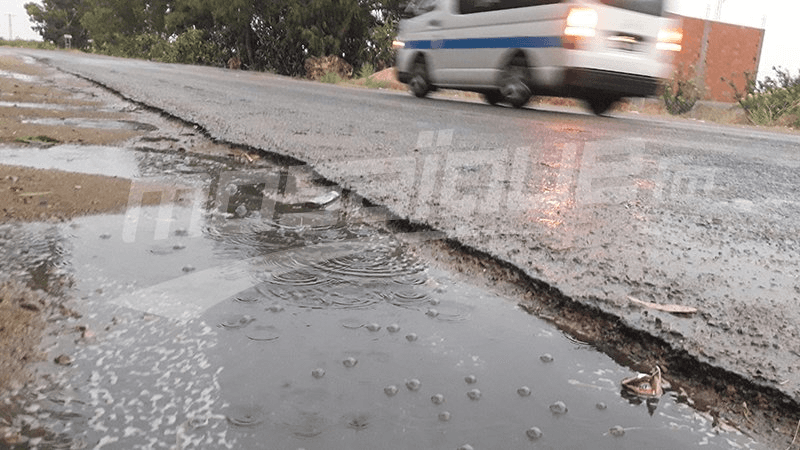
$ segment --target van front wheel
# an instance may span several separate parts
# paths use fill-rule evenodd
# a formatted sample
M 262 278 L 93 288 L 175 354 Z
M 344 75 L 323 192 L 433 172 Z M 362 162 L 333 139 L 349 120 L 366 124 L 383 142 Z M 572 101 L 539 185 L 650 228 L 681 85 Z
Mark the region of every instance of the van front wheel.
M 483 99 L 490 105 L 495 105 L 503 101 L 504 97 L 499 91 L 487 91 L 482 94 Z
M 411 78 L 408 84 L 411 91 L 417 98 L 424 98 L 431 90 L 428 80 L 426 62 L 420 57 L 414 64 Z
M 587 100 L 590 107 L 593 113 L 597 115 L 601 115 L 608 111 L 620 98 L 610 95 L 597 95 L 592 97 Z
M 532 93 L 528 86 L 527 65 L 525 58 L 519 56 L 512 59 L 503 70 L 500 79 L 500 92 L 506 102 L 515 108 L 520 108 L 527 104 L 531 97 Z

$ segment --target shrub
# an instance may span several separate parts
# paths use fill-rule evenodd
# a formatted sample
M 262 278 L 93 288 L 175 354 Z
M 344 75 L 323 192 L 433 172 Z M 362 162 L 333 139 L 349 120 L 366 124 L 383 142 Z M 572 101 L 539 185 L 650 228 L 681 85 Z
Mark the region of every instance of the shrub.
M 666 82 L 663 87 L 662 98 L 669 113 L 675 115 L 683 114 L 691 111 L 701 95 L 696 83 L 690 75 L 694 72 L 692 68 L 687 75 L 680 71 L 675 72 L 672 79 Z
M 101 53 L 113 56 L 129 58 L 151 58 L 154 53 L 162 53 L 156 50 L 161 44 L 163 40 L 160 36 L 153 33 L 128 36 L 118 34 L 114 34 L 114 39 L 101 43 L 96 45 L 96 50 Z
M 190 29 L 177 36 L 171 44 L 166 62 L 171 62 L 187 64 L 192 64 L 213 65 L 222 59 L 221 52 L 215 44 L 208 39 L 204 31 L 197 29 Z
M 369 79 L 370 76 L 375 73 L 375 69 L 373 65 L 370 63 L 364 63 L 359 69 L 357 76 L 360 79 Z
M 795 77 L 786 69 L 773 67 L 775 78 L 768 76 L 761 81 L 757 81 L 752 73 L 745 73 L 747 81 L 744 93 L 739 91 L 729 82 L 734 89 L 734 98 L 744 110 L 749 120 L 754 124 L 766 126 L 783 125 L 795 127 L 800 127 L 800 71 Z
M 213 65 L 219 65 L 222 60 L 222 53 L 217 45 L 208 39 L 204 31 L 196 29 L 190 29 L 179 35 L 168 38 L 156 33 L 151 33 L 128 36 L 118 35 L 113 43 L 107 42 L 96 46 L 95 51 L 113 56 L 132 58 L 142 58 L 161 62 L 190 64 Z
M 321 81 L 323 77 L 328 76 L 329 78 L 327 82 L 339 82 L 343 80 L 348 79 L 353 75 L 353 66 L 339 56 L 332 55 L 321 57 L 310 57 L 305 59 L 304 66 L 306 77 L 312 80 L 316 80 Z M 333 78 L 329 73 L 336 74 L 338 78 Z
M 319 80 L 325 83 L 336 84 L 337 84 L 343 81 L 343 80 L 337 73 L 333 72 L 325 72 L 323 76 Z

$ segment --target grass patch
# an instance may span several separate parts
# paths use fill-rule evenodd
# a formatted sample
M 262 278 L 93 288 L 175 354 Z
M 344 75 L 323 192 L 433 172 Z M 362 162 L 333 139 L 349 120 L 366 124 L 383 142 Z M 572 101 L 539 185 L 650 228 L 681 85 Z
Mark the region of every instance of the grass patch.
M 57 46 L 49 42 L 38 41 L 20 40 L 10 40 L 0 39 L 0 46 L 16 47 L 25 48 L 38 49 L 49 50 L 53 50 L 57 49 Z
M 391 83 L 383 80 L 377 80 L 372 76 L 376 73 L 374 65 L 370 63 L 365 63 L 360 67 L 352 81 L 353 84 L 372 89 L 382 89 L 391 87 Z
M 375 89 L 388 88 L 391 84 L 385 81 L 378 81 L 371 78 L 365 78 L 365 86 L 369 88 Z
M 334 84 L 338 84 L 342 82 L 343 80 L 337 73 L 333 72 L 327 72 L 321 77 L 320 81 L 324 83 Z

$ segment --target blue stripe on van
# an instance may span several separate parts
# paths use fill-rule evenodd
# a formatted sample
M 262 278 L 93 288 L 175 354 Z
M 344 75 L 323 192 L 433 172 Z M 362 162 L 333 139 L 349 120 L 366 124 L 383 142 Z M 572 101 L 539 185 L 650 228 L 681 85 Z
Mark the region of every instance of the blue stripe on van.
M 501 48 L 550 48 L 562 46 L 561 38 L 556 36 L 542 37 L 526 37 L 481 38 L 452 39 L 436 40 L 419 40 L 406 42 L 404 48 L 409 49 L 420 49 L 424 50 L 437 49 L 478 49 Z

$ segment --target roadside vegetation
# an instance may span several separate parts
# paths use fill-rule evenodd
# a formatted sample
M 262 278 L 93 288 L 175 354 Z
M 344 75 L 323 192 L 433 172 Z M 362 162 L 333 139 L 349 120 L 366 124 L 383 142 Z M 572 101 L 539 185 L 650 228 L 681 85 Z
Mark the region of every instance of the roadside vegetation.
M 397 23 L 402 12 L 401 0 L 41 0 L 25 4 L 28 15 L 45 42 L 61 47 L 65 46 L 65 35 L 71 35 L 71 48 L 115 56 L 224 67 L 234 65 L 243 69 L 267 71 L 290 76 L 305 76 L 305 62 L 308 58 L 336 55 L 353 67 L 368 65 L 379 70 L 391 65 L 393 58 L 391 47 Z
M 14 47 L 21 48 L 28 48 L 48 50 L 53 50 L 57 48 L 57 45 L 47 42 L 40 41 L 16 40 L 10 40 L 0 39 L 0 46 Z
M 367 63 L 362 65 L 358 72 L 357 77 L 358 80 L 363 80 L 363 82 L 366 87 L 375 89 L 382 88 L 389 88 L 389 83 L 384 81 L 376 80 L 373 76 L 375 73 L 375 67 L 371 63 Z
M 698 87 L 695 79 L 695 70 L 691 66 L 687 71 L 682 68 L 678 68 L 674 73 L 672 79 L 668 80 L 663 83 L 661 97 L 668 112 L 673 115 L 678 115 L 687 113 L 692 110 L 697 102 L 701 98 L 702 93 Z
M 341 83 L 344 79 L 334 72 L 327 72 L 322 76 L 323 77 L 319 80 L 324 83 L 335 84 Z
M 701 106 L 702 93 L 697 87 L 692 70 L 687 71 L 677 70 L 671 79 L 665 82 L 661 94 L 664 110 L 670 114 L 722 123 L 750 124 L 760 126 L 800 129 L 800 71 L 794 76 L 786 69 L 773 66 L 773 74 L 757 81 L 754 73 L 744 73 L 745 85 L 744 91 L 731 80 L 726 80 L 734 92 L 730 108 L 710 108 Z
M 765 126 L 782 126 L 794 128 L 800 128 L 800 70 L 795 77 L 786 69 L 773 67 L 774 76 L 766 76 L 763 80 L 757 81 L 753 75 L 749 73 L 745 74 L 747 80 L 746 87 L 744 92 L 739 91 L 733 83 L 729 84 L 735 89 L 734 98 L 746 113 L 747 117 L 753 124 Z

